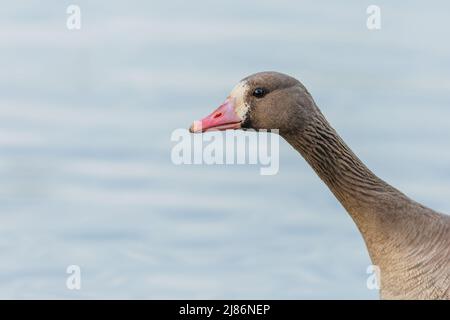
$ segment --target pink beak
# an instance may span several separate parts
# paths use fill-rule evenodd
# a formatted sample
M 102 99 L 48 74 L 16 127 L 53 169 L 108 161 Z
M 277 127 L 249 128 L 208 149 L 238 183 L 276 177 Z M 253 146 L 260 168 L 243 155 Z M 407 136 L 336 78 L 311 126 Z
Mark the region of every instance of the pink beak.
M 235 98 L 229 98 L 213 112 L 209 115 L 201 120 L 194 121 L 189 130 L 193 133 L 197 133 L 201 132 L 231 129 L 239 129 L 241 126 L 242 119 L 237 115 L 234 108 L 235 106 Z

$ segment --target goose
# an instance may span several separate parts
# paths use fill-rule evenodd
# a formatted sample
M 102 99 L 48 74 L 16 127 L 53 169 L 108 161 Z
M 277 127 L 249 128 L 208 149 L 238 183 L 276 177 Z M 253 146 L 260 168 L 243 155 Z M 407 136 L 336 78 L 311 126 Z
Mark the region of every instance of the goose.
M 436 212 L 414 201 L 398 190 L 375 175 L 352 151 L 328 122 L 303 84 L 293 77 L 277 72 L 261 72 L 246 77 L 237 84 L 221 106 L 202 120 L 194 121 L 189 130 L 193 133 L 199 133 L 211 130 L 244 129 L 265 130 L 278 129 L 279 134 L 294 148 L 299 152 L 328 187 L 351 217 L 361 234 L 373 265 L 379 267 L 380 299 L 450 299 L 450 216 Z

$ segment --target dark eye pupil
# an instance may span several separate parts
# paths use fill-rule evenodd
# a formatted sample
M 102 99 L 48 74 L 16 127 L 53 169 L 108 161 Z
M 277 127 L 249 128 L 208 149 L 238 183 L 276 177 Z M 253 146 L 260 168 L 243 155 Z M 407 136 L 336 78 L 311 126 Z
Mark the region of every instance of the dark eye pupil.
M 256 88 L 253 93 L 254 96 L 259 98 L 264 96 L 266 94 L 266 90 L 262 88 Z

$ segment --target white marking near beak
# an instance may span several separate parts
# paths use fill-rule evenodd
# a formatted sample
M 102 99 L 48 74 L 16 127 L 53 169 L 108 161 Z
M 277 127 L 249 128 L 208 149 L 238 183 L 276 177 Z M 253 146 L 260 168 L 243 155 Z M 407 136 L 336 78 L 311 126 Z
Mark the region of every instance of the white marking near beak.
M 244 121 L 250 107 L 245 101 L 245 99 L 244 99 L 249 88 L 246 82 L 242 81 L 235 86 L 231 92 L 229 96 L 235 99 L 235 110 L 236 114 L 240 117 L 242 121 Z

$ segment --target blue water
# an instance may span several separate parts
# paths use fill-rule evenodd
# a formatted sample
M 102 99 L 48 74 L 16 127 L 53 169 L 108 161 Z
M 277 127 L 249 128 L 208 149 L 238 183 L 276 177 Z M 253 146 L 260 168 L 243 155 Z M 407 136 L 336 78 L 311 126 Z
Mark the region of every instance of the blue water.
M 353 222 L 302 158 L 285 141 L 281 142 L 279 174 L 261 177 L 258 166 L 174 166 L 170 160 L 172 130 L 184 128 L 219 105 L 239 79 L 257 71 L 278 70 L 302 79 L 325 114 L 346 141 L 373 171 L 418 201 L 443 212 L 450 212 L 450 48 L 449 35 L 450 4 L 446 1 L 395 3 L 378 0 L 382 15 L 381 30 L 369 31 L 366 27 L 368 1 L 350 1 L 341 4 L 330 1 L 226 1 L 214 5 L 209 1 L 43 1 L 17 1 L 1 3 L 0 23 L 0 298 L 250 298 L 287 299 L 308 298 L 375 299 L 379 293 L 366 287 L 366 270 L 370 262 L 363 242 Z M 82 16 L 81 31 L 66 30 L 67 5 L 79 4 Z M 70 265 L 81 266 L 81 290 L 66 289 L 66 268 Z

